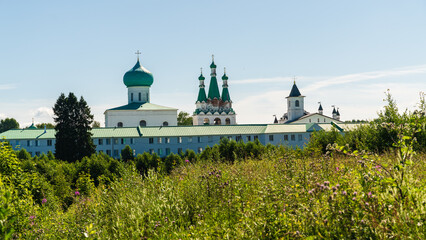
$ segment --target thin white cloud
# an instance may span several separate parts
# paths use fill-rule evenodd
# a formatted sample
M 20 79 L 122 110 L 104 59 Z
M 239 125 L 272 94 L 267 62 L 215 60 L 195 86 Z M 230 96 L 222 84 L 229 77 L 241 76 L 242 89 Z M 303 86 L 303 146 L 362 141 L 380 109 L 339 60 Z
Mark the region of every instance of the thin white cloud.
M 13 84 L 0 84 L 0 90 L 7 90 L 14 89 L 17 87 Z
M 375 79 L 386 78 L 409 75 L 414 74 L 419 74 L 426 73 L 426 65 L 417 65 L 415 66 L 410 66 L 385 70 L 367 72 L 350 74 L 339 76 L 332 77 L 322 76 L 317 77 L 303 76 L 297 76 L 296 80 L 313 81 L 314 83 L 305 88 L 303 92 L 309 92 L 313 91 L 330 86 L 363 81 Z M 293 77 L 275 77 L 273 78 L 265 78 L 249 79 L 235 80 L 231 83 L 237 85 L 240 84 L 268 83 L 283 83 L 288 82 L 293 80 Z
M 364 81 L 373 79 L 386 78 L 406 75 L 426 73 L 426 65 L 419 65 L 417 66 L 412 66 L 387 70 L 367 72 L 362 73 L 350 74 L 331 78 L 323 81 L 317 82 L 305 88 L 305 92 L 310 92 L 318 89 L 327 87 L 333 85 L 338 85 L 348 83 Z

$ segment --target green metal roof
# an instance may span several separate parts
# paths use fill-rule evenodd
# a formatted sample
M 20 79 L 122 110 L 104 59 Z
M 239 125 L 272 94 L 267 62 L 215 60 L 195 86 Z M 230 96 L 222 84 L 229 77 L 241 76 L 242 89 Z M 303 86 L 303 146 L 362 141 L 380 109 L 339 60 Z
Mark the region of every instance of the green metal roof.
M 95 128 L 91 131 L 93 134 L 92 138 L 121 138 L 130 137 L 134 138 L 141 137 L 166 137 L 189 136 L 212 136 L 245 135 L 275 134 L 284 133 L 295 133 L 310 132 L 314 130 L 321 130 L 330 131 L 333 126 L 343 130 L 352 130 L 361 124 L 339 124 L 333 123 L 331 124 L 259 124 L 237 125 L 202 126 L 178 126 L 156 127 L 131 127 L 119 128 L 115 127 L 105 128 Z M 33 139 L 55 139 L 55 129 L 46 129 L 46 132 L 42 129 L 13 129 L 0 134 L 0 139 L 14 140 Z
M 209 88 L 208 97 L 209 99 L 213 99 L 215 98 L 220 99 L 220 94 L 216 77 L 212 76 L 214 77 L 211 77 Z
M 222 97 L 221 95 L 222 101 L 224 101 L 227 102 L 225 101 L 231 102 L 231 101 L 228 88 L 227 87 L 223 87 L 222 92 Z
M 135 65 L 131 70 L 127 71 L 123 77 L 123 81 L 124 83 L 127 87 L 138 86 L 151 86 L 153 82 L 153 76 L 151 72 L 146 69 L 140 64 L 139 59 L 138 59 L 136 64 Z
M 205 89 L 204 87 L 200 87 L 199 90 L 197 101 L 198 102 L 204 102 L 202 101 L 206 102 L 207 100 Z
M 306 131 L 308 132 L 319 131 L 324 129 L 322 128 L 316 123 L 309 123 L 311 124 L 306 124 Z
M 53 129 L 47 129 L 45 132 L 44 129 L 32 129 L 26 128 L 28 129 L 14 129 L 6 131 L 7 132 L 0 133 L 0 139 L 18 139 L 16 140 L 25 139 L 54 139 L 55 137 L 55 130 Z
M 140 128 L 141 134 L 142 132 L 142 137 L 150 137 L 183 136 L 196 136 L 219 135 L 238 135 L 257 134 L 261 134 L 265 132 L 267 125 L 230 125 L 206 126 L 200 125 L 202 126 L 182 126 L 174 127 L 176 126 L 164 127 L 144 127 Z
M 175 108 L 167 107 L 150 103 L 131 103 L 126 105 L 106 110 L 131 110 L 146 111 L 165 110 L 178 110 Z

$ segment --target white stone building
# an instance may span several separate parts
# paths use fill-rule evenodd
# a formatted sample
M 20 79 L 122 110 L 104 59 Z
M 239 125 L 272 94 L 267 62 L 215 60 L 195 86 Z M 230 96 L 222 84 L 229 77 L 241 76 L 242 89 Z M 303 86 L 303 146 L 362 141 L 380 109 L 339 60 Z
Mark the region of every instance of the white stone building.
M 323 108 L 321 102 L 317 113 L 311 113 L 307 112 L 304 108 L 304 98 L 306 97 L 301 94 L 295 82 L 294 83 L 290 93 L 288 97 L 286 97 L 287 101 L 287 112 L 278 120 L 276 117 L 274 123 L 285 124 L 313 123 L 342 123 L 340 120 L 340 115 L 339 110 L 333 107 L 332 117 L 327 116 L 323 114 Z
M 141 65 L 138 58 L 136 65 L 124 75 L 123 80 L 124 83 L 128 89 L 128 104 L 114 108 L 109 109 L 105 111 L 105 127 L 135 127 L 139 126 L 143 127 L 148 126 L 177 126 L 177 109 L 158 105 L 150 103 L 150 87 L 153 83 L 153 74 L 150 72 Z

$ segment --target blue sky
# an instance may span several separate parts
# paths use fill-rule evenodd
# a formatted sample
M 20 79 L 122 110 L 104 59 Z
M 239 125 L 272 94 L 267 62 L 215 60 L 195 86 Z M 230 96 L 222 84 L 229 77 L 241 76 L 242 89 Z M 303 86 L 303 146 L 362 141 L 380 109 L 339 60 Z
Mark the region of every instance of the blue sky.
M 338 105 L 343 120 L 374 118 L 383 105 L 384 92 L 389 88 L 401 110 L 414 108 L 419 98 L 419 91 L 426 92 L 426 1 L 344 1 L 332 0 L 315 1 L 94 1 L 14 1 L 0 0 L 0 118 L 15 117 L 23 127 L 31 124 L 32 117 L 37 122 L 53 122 L 51 109 L 60 93 L 72 92 L 85 98 L 97 120 L 104 124 L 104 109 L 126 104 L 127 93 L 121 77 L 136 63 L 136 49 L 142 52 L 141 63 L 154 74 L 154 83 L 151 89 L 151 102 L 192 113 L 197 95 L 199 68 L 203 67 L 206 76 L 213 53 L 221 75 L 227 67 L 230 93 L 239 123 L 270 123 L 274 114 L 281 116 L 286 110 L 285 97 L 289 94 L 295 75 L 298 87 L 305 98 L 306 111 L 315 112 L 319 101 L 323 103 L 325 114 L 331 114 L 331 105 Z

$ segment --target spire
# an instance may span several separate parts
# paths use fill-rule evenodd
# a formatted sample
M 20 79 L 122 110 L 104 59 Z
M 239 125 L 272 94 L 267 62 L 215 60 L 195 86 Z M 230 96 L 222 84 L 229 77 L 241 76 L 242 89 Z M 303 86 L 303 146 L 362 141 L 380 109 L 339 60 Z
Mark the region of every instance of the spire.
M 294 83 L 289 96 L 287 97 L 297 97 L 301 96 L 301 94 L 297 86 L 296 85 L 295 81 L 294 79 Z
M 274 120 L 274 124 L 278 124 L 278 121 L 276 115 L 274 115 L 275 119 Z
M 204 102 L 202 101 L 206 102 L 207 100 L 205 89 L 205 87 L 204 82 L 205 78 L 202 73 L 202 69 L 201 67 L 201 72 L 199 78 L 198 78 L 200 83 L 199 84 L 199 91 L 198 95 L 197 102 Z
M 228 76 L 226 74 L 226 68 L 224 68 L 224 75 L 222 77 L 223 83 L 222 88 L 223 86 L 222 92 L 222 96 L 221 94 L 222 101 L 227 102 L 225 101 L 231 102 L 230 96 L 229 94 L 228 85 L 227 80 L 228 82 Z
M 340 116 L 339 109 L 340 108 L 337 108 L 336 115 L 339 116 Z
M 318 102 L 319 106 L 318 111 L 319 114 L 323 114 L 323 108 L 321 102 Z
M 217 98 L 218 99 L 220 98 L 220 94 L 216 77 L 216 67 L 217 67 L 214 62 L 214 55 L 212 55 L 212 62 L 210 66 L 211 70 L 211 78 L 209 87 L 208 98 L 211 99 Z

